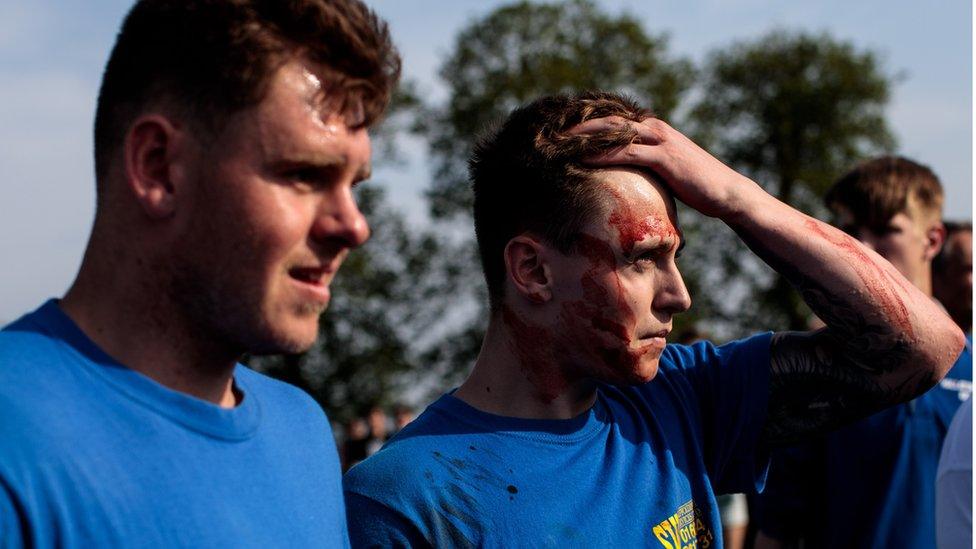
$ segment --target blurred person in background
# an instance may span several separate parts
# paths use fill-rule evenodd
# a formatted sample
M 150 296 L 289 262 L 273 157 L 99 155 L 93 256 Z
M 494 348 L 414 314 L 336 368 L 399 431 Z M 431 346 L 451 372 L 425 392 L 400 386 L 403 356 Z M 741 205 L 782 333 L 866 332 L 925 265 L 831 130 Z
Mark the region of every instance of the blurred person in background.
M 925 394 L 824 436 L 821 440 L 774 453 L 766 489 L 760 497 L 762 513 L 757 547 L 832 547 L 913 548 L 935 545 L 935 476 L 942 443 L 954 413 L 972 392 L 971 336 L 967 335 L 967 343 L 947 376 Z M 837 180 L 824 199 L 836 217 L 836 225 L 890 262 L 910 282 L 932 300 L 932 262 L 942 248 L 946 233 L 941 220 L 943 191 L 936 175 L 927 167 L 906 158 L 887 156 L 865 162 Z
M 369 428 L 369 435 L 366 447 L 366 453 L 367 457 L 377 452 L 389 438 L 389 419 L 383 408 L 377 405 L 370 408 L 367 417 L 367 421 Z
M 355 417 L 347 423 L 345 431 L 345 437 L 342 448 L 343 471 L 347 470 L 363 460 L 369 455 L 367 449 L 369 441 L 369 427 L 367 421 L 360 417 Z
M 970 548 L 972 544 L 972 400 L 970 397 L 956 413 L 945 439 L 936 475 L 936 530 L 937 546 L 941 549 Z M 948 222 L 944 223 L 946 230 L 946 242 L 933 263 L 933 290 L 935 295 L 946 307 L 953 319 L 969 336 L 970 353 L 972 337 L 972 222 Z
M 395 431 L 397 432 L 403 428 L 413 420 L 414 414 L 412 409 L 408 406 L 404 404 L 399 404 L 394 407 L 394 419 Z
M 946 308 L 952 318 L 964 332 L 971 333 L 973 309 L 972 292 L 972 222 L 952 222 L 946 221 L 944 225 L 946 229 L 946 239 L 942 249 L 933 262 L 933 294 Z

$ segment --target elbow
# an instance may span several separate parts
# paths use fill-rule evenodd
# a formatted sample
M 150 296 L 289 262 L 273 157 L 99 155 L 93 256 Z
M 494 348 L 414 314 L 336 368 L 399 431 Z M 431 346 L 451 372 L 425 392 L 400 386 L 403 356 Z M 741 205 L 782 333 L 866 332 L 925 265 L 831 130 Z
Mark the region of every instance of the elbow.
M 933 322 L 930 329 L 923 334 L 917 339 L 919 367 L 928 373 L 927 377 L 929 381 L 919 393 L 920 394 L 939 383 L 952 368 L 966 345 L 966 339 L 964 334 L 954 322 L 946 315 L 937 322 Z
M 954 322 L 950 321 L 948 333 L 949 342 L 947 346 L 947 351 L 944 355 L 940 356 L 939 365 L 935 374 L 940 381 L 952 368 L 960 356 L 967 343 L 965 335 L 959 327 Z

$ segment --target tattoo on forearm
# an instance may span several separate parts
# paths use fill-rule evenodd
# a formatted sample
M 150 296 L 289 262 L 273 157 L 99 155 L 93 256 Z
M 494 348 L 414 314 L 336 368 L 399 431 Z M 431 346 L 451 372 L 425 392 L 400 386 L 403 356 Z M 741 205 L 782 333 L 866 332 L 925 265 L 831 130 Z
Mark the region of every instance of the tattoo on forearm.
M 808 227 L 816 229 L 816 233 L 849 253 L 851 265 L 884 313 L 867 318 L 849 295 L 842 298 L 826 288 L 814 277 L 795 268 L 778 254 L 747 235 L 742 235 L 752 249 L 791 282 L 806 302 L 829 327 L 813 333 L 781 333 L 774 336 L 771 348 L 771 377 L 765 440 L 770 445 L 790 444 L 810 435 L 827 431 L 867 415 L 891 403 L 909 398 L 933 383 L 926 372 L 914 371 L 907 376 L 889 375 L 904 366 L 910 357 L 910 339 L 913 335 L 904 303 L 894 287 L 892 277 L 867 257 L 854 243 L 826 233 L 814 221 Z

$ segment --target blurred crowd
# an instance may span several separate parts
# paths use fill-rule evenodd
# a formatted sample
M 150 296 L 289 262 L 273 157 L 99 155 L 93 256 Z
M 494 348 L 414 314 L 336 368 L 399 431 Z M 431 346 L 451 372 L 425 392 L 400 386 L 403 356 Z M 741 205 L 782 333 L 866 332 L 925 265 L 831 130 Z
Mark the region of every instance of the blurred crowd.
M 377 405 L 370 407 L 364 416 L 357 416 L 338 428 L 333 429 L 335 434 L 343 472 L 375 453 L 382 447 L 385 442 L 414 419 L 414 413 L 412 408 L 403 404 L 396 404 L 388 411 L 384 407 Z

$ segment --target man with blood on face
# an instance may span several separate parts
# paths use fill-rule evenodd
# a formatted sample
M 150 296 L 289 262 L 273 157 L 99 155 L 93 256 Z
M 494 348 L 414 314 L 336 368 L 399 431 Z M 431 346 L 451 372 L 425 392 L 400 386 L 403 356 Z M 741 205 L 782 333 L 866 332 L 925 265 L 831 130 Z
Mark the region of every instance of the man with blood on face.
M 96 212 L 92 233 L 78 276 L 63 298 L 50 300 L 0 333 L 0 546 L 70 547 L 129 546 L 348 546 L 338 458 L 327 417 L 308 394 L 239 365 L 241 355 L 306 351 L 316 340 L 319 316 L 330 302 L 329 285 L 349 251 L 366 241 L 370 231 L 354 200 L 353 186 L 369 177 L 371 154 L 367 131 L 386 107 L 399 75 L 399 59 L 385 24 L 359 0 L 139 0 L 127 15 L 105 69 L 95 118 Z
M 555 317 L 544 321 L 549 325 L 536 333 L 550 333 L 556 367 L 564 371 L 579 370 L 577 375 L 617 384 L 647 383 L 654 377 L 674 315 L 689 309 L 690 299 L 675 261 L 682 242 L 674 201 L 669 192 L 646 172 L 634 168 L 595 170 L 591 177 L 604 196 L 591 219 L 584 224 L 578 237 L 577 254 L 551 254 L 550 268 L 559 274 L 552 290 Z M 544 349 L 546 344 L 526 341 L 520 348 Z M 515 322 L 516 313 L 508 312 L 514 322 L 526 323 L 525 319 Z
M 910 402 L 895 406 L 826 435 L 819 441 L 775 452 L 767 487 L 759 502 L 764 509 L 758 547 L 773 548 L 800 542 L 811 547 L 835 547 L 841 545 L 908 548 L 935 544 L 936 515 L 934 478 L 943 440 L 956 410 L 972 393 L 971 334 L 970 341 L 944 379 L 936 386 Z M 835 214 L 837 226 L 891 263 L 894 268 L 933 302 L 933 261 L 942 247 L 946 232 L 941 219 L 943 198 L 942 186 L 932 170 L 907 158 L 886 156 L 864 162 L 840 178 L 825 194 L 825 202 Z
M 374 455 L 348 471 L 344 480 L 351 539 L 354 546 L 503 546 L 520 545 L 706 547 L 722 545 L 716 494 L 755 491 L 764 481 L 768 449 L 809 437 L 920 394 L 942 378 L 963 345 L 963 336 L 944 313 L 880 257 L 845 234 L 783 204 L 630 100 L 604 91 L 544 97 L 516 110 L 477 144 L 469 165 L 474 194 L 474 221 L 491 311 L 480 354 L 464 384 L 438 399 Z M 722 345 L 703 341 L 688 345 L 665 343 L 675 316 L 692 306 L 675 260 L 684 242 L 675 212 L 675 199 L 725 222 L 765 261 L 788 277 L 827 326 L 810 333 L 764 333 Z M 884 360 L 882 367 L 866 367 L 867 358 Z

